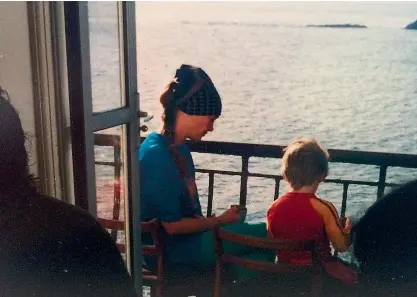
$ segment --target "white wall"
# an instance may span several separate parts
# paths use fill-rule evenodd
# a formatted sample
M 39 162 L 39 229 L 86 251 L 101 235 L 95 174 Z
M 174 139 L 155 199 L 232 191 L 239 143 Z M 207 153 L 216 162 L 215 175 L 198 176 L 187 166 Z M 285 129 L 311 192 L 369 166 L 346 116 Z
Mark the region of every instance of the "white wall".
M 35 124 L 35 114 L 34 109 L 30 49 L 28 23 L 27 6 L 27 2 L 4 2 L 0 1 L 0 85 L 9 92 L 13 104 L 17 109 L 20 115 L 25 132 L 29 135 L 27 146 L 30 158 L 31 170 L 37 176 L 38 170 L 36 159 L 37 153 L 36 154 Z

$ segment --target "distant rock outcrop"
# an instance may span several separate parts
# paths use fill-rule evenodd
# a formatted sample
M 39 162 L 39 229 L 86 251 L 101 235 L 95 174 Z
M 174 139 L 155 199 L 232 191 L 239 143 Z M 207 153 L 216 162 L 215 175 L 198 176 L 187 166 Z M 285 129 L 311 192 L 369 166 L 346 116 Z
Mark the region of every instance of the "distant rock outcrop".
M 307 25 L 307 27 L 313 27 L 330 28 L 366 28 L 368 27 L 364 25 L 354 24 L 324 24 L 322 25 Z
M 415 22 L 411 23 L 405 27 L 405 29 L 412 30 L 417 30 L 417 19 Z

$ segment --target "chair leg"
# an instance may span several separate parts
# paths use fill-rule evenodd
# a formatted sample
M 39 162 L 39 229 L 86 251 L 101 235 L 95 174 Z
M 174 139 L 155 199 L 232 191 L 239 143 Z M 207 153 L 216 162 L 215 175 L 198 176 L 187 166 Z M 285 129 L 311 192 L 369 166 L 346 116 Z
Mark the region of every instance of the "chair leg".
M 221 271 L 222 269 L 221 264 L 218 260 L 216 263 L 215 272 L 215 276 L 214 293 L 214 297 L 220 297 L 221 295 Z

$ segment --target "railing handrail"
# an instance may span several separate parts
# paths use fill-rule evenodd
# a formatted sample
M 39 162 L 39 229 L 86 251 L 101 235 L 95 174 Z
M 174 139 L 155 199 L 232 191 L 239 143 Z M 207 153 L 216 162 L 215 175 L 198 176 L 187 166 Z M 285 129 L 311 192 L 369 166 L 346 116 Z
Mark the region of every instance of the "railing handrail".
M 204 141 L 198 142 L 186 141 L 191 151 L 199 153 L 208 153 L 220 155 L 229 155 L 245 157 L 278 158 L 282 158 L 285 146 L 279 145 L 257 144 L 215 141 Z M 413 154 L 379 152 L 371 151 L 362 151 L 335 149 L 328 149 L 332 163 L 333 162 L 382 166 L 412 168 L 417 168 L 417 155 Z M 108 134 L 95 134 L 95 144 L 101 146 L 114 146 L 115 143 L 119 143 L 120 136 Z M 146 138 L 141 137 L 141 142 Z
M 194 142 L 188 141 L 187 143 L 191 151 L 201 153 L 208 153 L 224 155 L 230 155 L 246 157 L 277 158 L 282 158 L 285 146 L 279 145 L 256 144 L 215 141 L 208 141 Z M 334 149 L 329 149 L 329 151 L 331 162 L 384 166 L 394 167 L 417 168 L 417 155 L 398 153 L 391 153 L 368 151 L 361 151 Z M 365 154 L 367 158 L 363 158 Z

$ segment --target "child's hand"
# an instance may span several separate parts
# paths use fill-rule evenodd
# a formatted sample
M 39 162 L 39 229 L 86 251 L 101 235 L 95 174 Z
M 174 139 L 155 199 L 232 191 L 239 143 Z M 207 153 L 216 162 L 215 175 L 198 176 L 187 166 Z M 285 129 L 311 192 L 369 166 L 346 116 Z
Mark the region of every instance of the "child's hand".
M 352 223 L 350 217 L 346 217 L 345 220 L 345 222 L 344 227 L 342 224 L 343 228 L 343 231 L 346 233 L 350 233 L 350 232 L 352 228 Z

